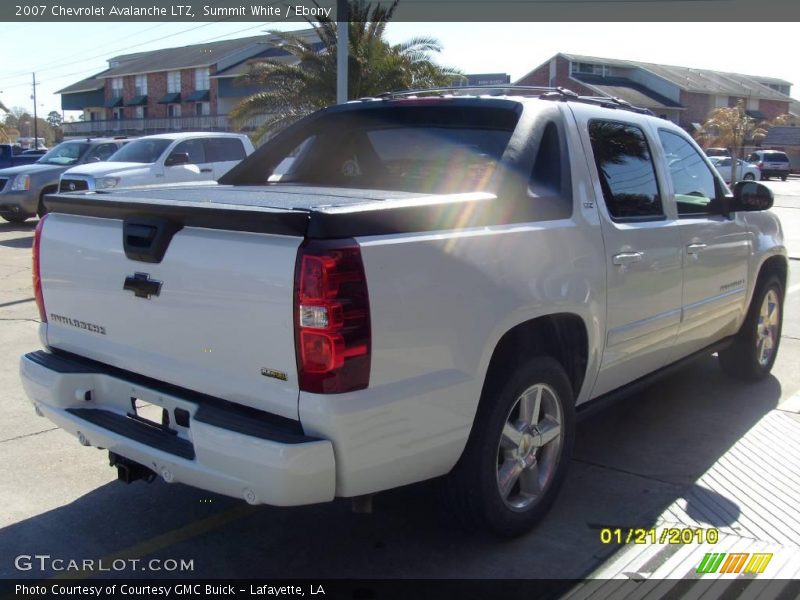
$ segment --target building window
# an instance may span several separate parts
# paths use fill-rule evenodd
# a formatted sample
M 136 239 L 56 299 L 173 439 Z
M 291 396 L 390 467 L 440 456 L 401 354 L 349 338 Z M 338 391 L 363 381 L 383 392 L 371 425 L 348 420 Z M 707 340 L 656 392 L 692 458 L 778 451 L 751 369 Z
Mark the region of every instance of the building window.
M 169 71 L 167 74 L 167 93 L 179 93 L 181 90 L 181 75 L 180 71 Z
M 195 91 L 210 90 L 210 72 L 208 67 L 203 68 L 199 68 L 195 69 Z
M 167 113 L 169 117 L 181 117 L 181 104 L 168 104 L 167 107 Z
M 137 106 L 135 112 L 137 120 L 138 119 L 143 119 L 147 118 L 147 107 L 145 106 Z
M 195 104 L 195 116 L 204 116 L 210 114 L 210 104 L 207 102 L 199 102 Z
M 120 77 L 117 78 L 113 78 L 111 82 L 112 94 L 113 97 L 123 97 L 123 79 Z
M 124 118 L 124 109 L 120 107 L 112 109 L 112 119 L 115 120 L 120 120 Z
M 142 96 L 147 95 L 147 75 L 135 75 L 135 96 Z
M 602 65 L 593 64 L 589 63 L 571 63 L 572 72 L 575 73 L 590 74 L 601 75 L 601 76 L 605 74 L 605 67 Z

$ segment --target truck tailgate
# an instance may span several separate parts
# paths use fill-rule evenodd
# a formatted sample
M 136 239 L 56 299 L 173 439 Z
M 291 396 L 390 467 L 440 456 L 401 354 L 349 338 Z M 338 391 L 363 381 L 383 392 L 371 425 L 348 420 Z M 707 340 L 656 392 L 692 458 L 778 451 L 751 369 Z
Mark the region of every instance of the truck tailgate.
M 298 419 L 298 390 L 294 343 L 293 298 L 295 260 L 302 236 L 195 227 L 187 224 L 173 235 L 160 263 L 129 259 L 123 247 L 123 219 L 53 213 L 49 215 L 43 229 L 40 253 L 43 298 L 48 321 L 46 336 L 48 345 L 166 382 L 293 419 Z

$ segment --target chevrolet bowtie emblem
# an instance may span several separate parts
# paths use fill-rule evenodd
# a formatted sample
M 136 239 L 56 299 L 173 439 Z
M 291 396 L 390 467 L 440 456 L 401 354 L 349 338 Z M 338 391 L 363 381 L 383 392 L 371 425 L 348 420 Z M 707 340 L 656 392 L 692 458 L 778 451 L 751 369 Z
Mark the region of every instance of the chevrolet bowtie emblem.
M 159 296 L 162 284 L 160 281 L 150 279 L 149 274 L 136 272 L 133 276 L 126 277 L 123 287 L 124 290 L 133 291 L 136 297 L 148 299 L 152 296 Z

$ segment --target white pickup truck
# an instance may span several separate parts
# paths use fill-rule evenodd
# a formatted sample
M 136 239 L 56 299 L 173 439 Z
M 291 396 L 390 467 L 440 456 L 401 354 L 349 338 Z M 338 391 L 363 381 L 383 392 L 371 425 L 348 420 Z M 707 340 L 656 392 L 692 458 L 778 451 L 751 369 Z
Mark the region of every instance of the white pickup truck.
M 445 499 L 463 522 L 505 537 L 530 529 L 553 502 L 570 460 L 577 409 L 636 388 L 688 359 L 718 351 L 722 368 L 738 377 L 765 378 L 777 354 L 788 265 L 779 221 L 769 210 L 773 195 L 757 182 L 739 182 L 731 192 L 690 137 L 676 125 L 610 99 L 582 98 L 562 89 L 532 89 L 501 96 L 395 95 L 327 108 L 286 129 L 227 174 L 217 186 L 152 188 L 48 196 L 49 215 L 37 226 L 34 248 L 34 289 L 41 316 L 41 350 L 21 357 L 21 381 L 37 412 L 79 438 L 81 444 L 106 448 L 123 481 L 156 476 L 258 503 L 293 506 L 356 497 L 440 476 Z
M 182 183 L 217 180 L 255 150 L 247 135 L 221 132 L 178 132 L 141 137 L 129 143 L 102 162 L 86 164 L 70 168 L 60 175 L 59 192 L 104 190 L 119 187 Z

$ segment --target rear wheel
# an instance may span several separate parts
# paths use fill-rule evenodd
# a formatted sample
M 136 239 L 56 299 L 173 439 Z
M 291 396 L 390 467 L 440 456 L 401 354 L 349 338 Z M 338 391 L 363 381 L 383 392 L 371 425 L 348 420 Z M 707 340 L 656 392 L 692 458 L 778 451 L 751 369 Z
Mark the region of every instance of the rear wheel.
M 719 359 L 722 369 L 728 374 L 739 379 L 758 380 L 766 377 L 774 364 L 779 347 L 782 325 L 783 289 L 778 278 L 770 275 L 756 290 L 747 316 L 733 344 L 724 351 L 719 352 Z
M 468 444 L 458 464 L 444 481 L 446 500 L 450 509 L 467 528 L 487 531 L 502 537 L 514 537 L 527 532 L 543 517 L 552 504 L 563 481 L 571 454 L 574 440 L 574 400 L 570 383 L 561 365 L 551 357 L 536 357 L 526 362 L 517 369 L 498 391 L 487 390 L 481 403 Z
M 781 175 L 781 180 L 785 182 L 786 180 L 787 182 L 788 175 L 783 175 L 782 177 Z
M 746 181 L 753 181 L 755 178 L 753 174 L 752 173 L 748 173 L 744 175 L 743 179 Z

